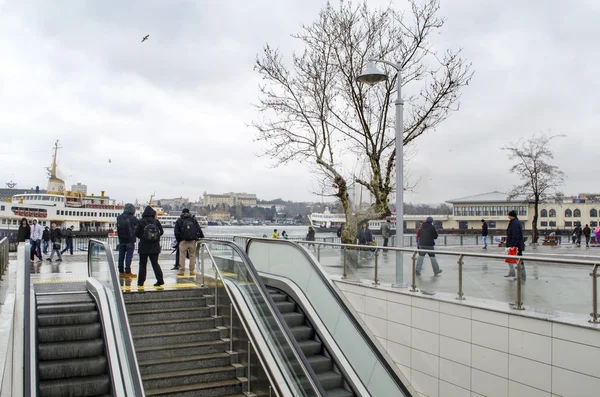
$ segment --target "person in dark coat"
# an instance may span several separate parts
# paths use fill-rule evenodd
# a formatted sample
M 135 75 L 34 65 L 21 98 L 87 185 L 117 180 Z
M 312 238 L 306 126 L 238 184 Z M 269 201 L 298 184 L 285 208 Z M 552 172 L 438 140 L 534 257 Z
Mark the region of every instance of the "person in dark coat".
M 42 234 L 43 246 L 43 254 L 47 254 L 49 245 L 50 237 L 50 231 L 48 226 L 46 226 Z
M 306 241 L 314 241 L 316 240 L 315 235 L 315 231 L 313 227 L 309 225 L 308 230 L 306 237 Z M 308 245 L 309 249 L 311 246 L 314 250 L 315 246 L 314 244 L 310 244 Z
M 50 237 L 52 246 L 51 249 L 51 254 L 50 258 L 47 258 L 47 261 L 52 262 L 55 252 L 58 257 L 57 262 L 62 262 L 61 248 L 62 234 L 61 230 L 57 227 L 56 223 L 51 223 Z
M 150 260 L 157 282 L 153 285 L 157 287 L 164 285 L 163 273 L 158 262 L 158 258 L 161 251 L 160 238 L 164 232 L 162 226 L 156 217 L 156 212 L 151 206 L 147 206 L 144 211 L 141 219 L 137 222 L 136 233 L 136 237 L 140 239 L 138 246 L 139 264 L 138 287 L 143 287 L 146 277 L 147 269 L 146 269 L 148 260 Z M 150 239 L 150 234 L 155 234 L 154 231 L 158 232 L 158 239 Z
M 360 227 L 357 237 L 359 246 L 360 245 L 372 245 L 373 239 L 371 230 L 368 228 L 368 224 L 367 223 L 363 223 L 361 229 Z M 371 258 L 372 255 L 370 251 L 368 254 L 368 258 Z
M 488 226 L 487 222 L 483 219 L 481 220 L 482 224 L 482 234 L 484 246 L 483 249 L 487 249 L 487 242 L 488 230 Z
M 513 247 L 517 247 L 517 255 L 522 257 L 522 253 L 525 249 L 524 237 L 522 225 L 520 221 L 517 217 L 516 211 L 512 210 L 507 214 L 510 220 L 506 233 L 507 234 L 506 241 L 506 247 L 509 248 Z M 514 264 L 509 263 L 509 273 L 504 277 L 516 277 L 516 273 L 515 271 Z M 521 275 L 523 282 L 526 278 L 526 274 L 523 260 L 521 262 Z
M 419 233 L 419 249 L 428 250 L 434 250 L 435 241 L 438 237 L 438 233 L 433 223 L 433 217 L 428 217 L 425 222 L 421 225 Z M 429 255 L 433 271 L 436 276 L 442 273 L 434 253 L 419 252 L 419 257 L 417 261 L 415 272 L 417 276 L 420 276 L 425 255 Z
M 576 224 L 573 234 L 574 238 L 573 244 L 577 244 L 578 248 L 581 244 L 581 237 L 583 233 L 580 222 Z
M 123 213 L 117 216 L 117 232 L 119 244 L 118 268 L 120 277 L 127 278 L 136 278 L 137 276 L 131 272 L 131 265 L 135 248 L 136 238 L 135 234 L 138 220 L 135 216 L 136 209 L 133 204 L 128 203 L 124 205 Z
M 17 242 L 24 242 L 30 238 L 31 230 L 30 226 L 26 218 L 22 218 L 18 229 L 17 236 Z
M 65 230 L 64 236 L 65 240 L 65 247 L 61 252 L 61 254 L 66 253 L 64 252 L 69 251 L 71 256 L 72 254 L 73 256 L 73 225 Z
M 584 236 L 585 236 L 586 242 L 586 247 L 590 248 L 589 247 L 590 240 L 591 234 L 591 228 L 586 224 L 582 231 Z

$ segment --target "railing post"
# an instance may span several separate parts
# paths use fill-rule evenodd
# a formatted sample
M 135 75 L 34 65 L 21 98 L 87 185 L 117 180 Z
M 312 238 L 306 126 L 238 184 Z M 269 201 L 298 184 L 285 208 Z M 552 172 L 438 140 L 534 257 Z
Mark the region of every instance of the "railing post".
M 343 275 L 342 279 L 347 279 L 347 257 L 346 255 L 347 247 L 343 247 Z
M 247 372 L 248 389 L 248 393 L 251 393 L 251 348 L 251 344 L 252 343 L 248 342 L 247 362 L 248 365 Z
M 591 314 L 592 318 L 588 321 L 591 323 L 600 323 L 598 311 L 598 299 L 597 280 L 599 276 L 598 273 L 599 264 L 595 264 L 592 273 L 589 274 L 592 276 L 592 289 L 593 287 L 592 296 L 592 302 L 593 310 Z
M 203 288 L 206 284 L 205 283 L 205 266 L 204 253 L 204 249 L 205 247 L 203 242 L 201 245 L 200 257 L 201 263 L 202 282 L 202 283 Z
M 320 263 L 321 258 L 320 257 L 321 250 L 321 246 L 319 243 L 317 246 L 317 258 Z
M 215 269 L 215 290 L 214 297 L 215 313 L 215 317 L 219 316 L 218 315 L 218 272 L 216 268 Z
M 413 236 L 410 236 L 409 243 L 410 247 L 414 246 L 413 245 Z
M 230 342 L 229 346 L 230 348 L 228 353 L 233 353 L 233 306 L 230 302 L 230 310 L 229 329 L 229 336 Z
M 517 261 L 517 300 L 514 309 L 519 310 L 524 310 L 522 299 L 522 289 L 521 291 L 522 284 L 521 273 L 522 275 L 521 265 L 522 259 L 519 258 Z
M 444 235 L 444 246 L 447 246 L 447 237 L 448 236 Z
M 416 284 L 416 266 L 418 251 L 414 251 L 414 252 L 411 259 L 412 259 L 412 283 L 411 287 L 410 292 L 417 292 L 418 290 Z M 403 253 L 398 251 L 397 250 L 396 254 L 400 253 L 401 254 Z
M 378 257 L 379 251 L 377 248 L 375 251 L 375 261 L 374 276 L 374 280 L 373 285 L 379 285 L 378 276 Z
M 458 262 L 459 267 L 458 268 L 458 289 L 459 287 L 458 293 L 457 300 L 465 300 L 463 292 L 463 257 L 462 253 L 459 257 Z
M 479 235 L 474 236 L 476 237 L 476 240 L 475 245 L 478 246 L 479 244 Z
M 460 235 L 460 244 L 462 247 L 463 243 L 463 235 Z

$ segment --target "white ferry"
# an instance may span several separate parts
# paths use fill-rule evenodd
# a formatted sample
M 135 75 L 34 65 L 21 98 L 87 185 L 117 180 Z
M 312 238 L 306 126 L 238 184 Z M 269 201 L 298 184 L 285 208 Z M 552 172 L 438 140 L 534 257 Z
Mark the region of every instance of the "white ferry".
M 0 237 L 12 235 L 17 232 L 21 218 L 26 218 L 31 222 L 32 218 L 37 218 L 42 226 L 49 226 L 53 223 L 62 228 L 74 226 L 74 235 L 80 235 L 99 236 L 106 235 L 112 230 L 116 230 L 116 217 L 122 213 L 124 206 L 111 199 L 102 191 L 100 196 L 88 196 L 82 193 L 65 190 L 65 182 L 57 176 L 57 156 L 59 147 L 57 141 L 55 145 L 52 165 L 47 168 L 49 175 L 47 191 L 43 193 L 16 194 L 4 201 L 0 201 Z M 136 210 L 139 217 L 139 206 Z
M 324 213 L 311 213 L 308 217 L 309 221 L 311 225 L 316 231 L 321 232 L 336 232 L 338 228 L 342 225 L 346 223 L 346 216 L 342 213 L 331 213 L 328 207 L 326 207 Z

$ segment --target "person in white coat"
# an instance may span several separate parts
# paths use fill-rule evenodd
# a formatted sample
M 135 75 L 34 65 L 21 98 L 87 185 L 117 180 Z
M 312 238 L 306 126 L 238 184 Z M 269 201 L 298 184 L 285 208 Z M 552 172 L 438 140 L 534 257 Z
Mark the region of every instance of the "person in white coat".
M 37 219 L 33 219 L 32 224 L 30 228 L 30 240 L 31 248 L 30 259 L 33 263 L 35 255 L 37 256 L 39 261 L 42 261 L 41 248 L 41 242 L 42 238 L 43 230 Z

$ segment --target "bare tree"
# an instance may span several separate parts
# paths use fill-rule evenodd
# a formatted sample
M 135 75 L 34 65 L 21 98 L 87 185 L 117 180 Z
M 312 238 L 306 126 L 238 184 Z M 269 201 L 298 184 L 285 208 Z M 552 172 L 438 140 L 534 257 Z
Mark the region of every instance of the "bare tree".
M 384 84 L 372 86 L 357 83 L 356 78 L 370 57 L 401 62 L 404 92 L 409 94 L 405 99 L 405 117 L 403 145 L 407 145 L 425 132 L 433 130 L 457 108 L 460 89 L 468 83 L 472 75 L 471 66 L 460 55 L 460 51 L 447 50 L 441 53 L 433 49 L 428 39 L 444 25 L 444 19 L 437 16 L 440 0 L 410 1 L 411 11 L 406 15 L 391 8 L 370 9 L 365 0 L 356 6 L 341 0 L 338 9 L 327 3 L 313 23 L 302 26 L 301 32 L 292 36 L 304 45 L 303 54 L 293 54 L 290 67 L 284 60 L 280 51 L 267 45 L 256 60 L 255 69 L 263 78 L 258 104 L 259 116 L 252 124 L 257 130 L 256 140 L 266 142 L 269 148 L 262 154 L 274 158 L 276 166 L 291 161 L 306 162 L 317 166 L 325 175 L 331 194 L 339 199 L 346 215 L 348 227 L 343 241 L 354 241 L 355 222 L 351 222 L 352 212 L 348 195 L 348 186 L 352 181 L 365 186 L 374 197 L 373 212 L 380 217 L 390 215 L 389 197 L 395 188 L 395 149 L 394 116 L 392 100 L 395 88 L 396 74 Z M 357 177 L 352 171 L 352 163 L 366 164 L 367 178 Z
M 524 197 L 527 202 L 534 202 L 534 213 L 532 223 L 532 244 L 537 243 L 538 233 L 538 204 L 548 199 L 553 199 L 561 196 L 557 189 L 564 182 L 564 173 L 556 166 L 548 163 L 555 157 L 550 147 L 551 140 L 562 136 L 547 136 L 540 134 L 525 140 L 522 139 L 515 143 L 511 143 L 502 149 L 508 152 L 508 158 L 516 163 L 509 170 L 521 179 L 522 183 L 513 187 L 508 197 L 512 200 L 516 197 Z

